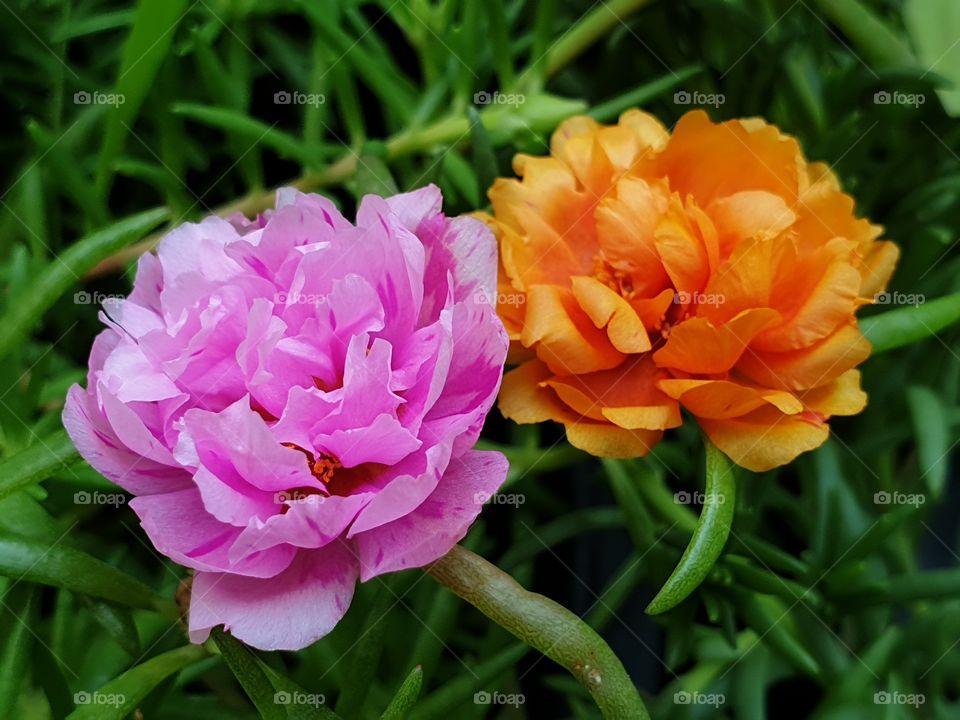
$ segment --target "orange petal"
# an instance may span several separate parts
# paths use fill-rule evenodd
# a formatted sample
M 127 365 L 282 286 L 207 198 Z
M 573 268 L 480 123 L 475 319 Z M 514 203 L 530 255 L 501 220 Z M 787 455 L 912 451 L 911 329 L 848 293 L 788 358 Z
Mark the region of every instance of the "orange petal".
M 538 356 L 555 374 L 562 375 L 583 373 L 615 367 L 621 363 L 625 356 L 613 347 L 604 331 L 597 329 L 579 306 L 571 290 L 553 285 L 533 285 L 528 289 L 526 313 L 521 338 L 524 345 L 528 347 L 534 346 Z
M 671 397 L 678 399 L 684 407 L 699 418 L 724 419 L 737 417 L 750 413 L 759 408 L 772 405 L 782 413 L 797 414 L 803 411 L 803 405 L 795 396 L 788 392 L 748 386 L 733 381 L 723 380 L 677 379 L 666 379 L 658 381 L 657 386 Z
M 828 426 L 811 413 L 785 415 L 773 407 L 767 406 L 742 417 L 721 420 L 698 419 L 699 425 L 714 444 L 737 464 L 755 472 L 763 472 L 789 463 L 802 453 L 817 448 L 827 439 L 829 432 Z
M 599 141 L 598 133 L 601 126 L 592 118 L 585 116 L 576 116 L 563 121 L 551 137 L 551 154 L 569 166 L 580 183 L 595 198 L 601 197 L 609 190 L 614 173 L 614 169 Z
M 628 430 L 612 425 L 584 421 L 566 425 L 567 440 L 574 446 L 597 457 L 628 459 L 647 455 L 663 436 L 662 431 L 640 430 Z
M 572 279 L 572 290 L 579 305 L 598 329 L 606 328 L 609 339 L 614 348 L 623 353 L 640 353 L 651 349 L 651 344 L 643 324 L 634 309 L 621 295 L 592 277 L 578 276 Z
M 677 300 L 677 296 L 673 288 L 667 288 L 652 298 L 646 299 L 632 299 L 630 303 L 647 329 L 660 329 L 667 311 Z
M 801 399 L 806 407 L 825 417 L 836 415 L 855 415 L 863 410 L 867 402 L 867 396 L 860 386 L 860 372 L 856 370 L 849 370 L 832 382 L 802 394 Z
M 699 228 L 694 229 L 686 212 L 677 195 L 675 195 L 670 199 L 667 211 L 661 218 L 654 231 L 654 242 L 664 267 L 674 286 L 680 292 L 694 293 L 702 289 L 707 283 L 710 269 L 710 260 L 707 249 L 699 233 Z
M 720 238 L 721 256 L 724 260 L 741 241 L 749 239 L 771 240 L 792 225 L 796 217 L 781 196 L 764 191 L 742 191 L 729 196 L 719 198 L 710 203 L 707 210 L 717 229 Z
M 859 292 L 861 297 L 872 298 L 885 289 L 894 270 L 900 254 L 899 247 L 890 241 L 872 242 L 859 268 L 861 276 L 861 284 Z
M 577 416 L 568 409 L 544 382 L 553 375 L 546 366 L 538 360 L 534 359 L 504 374 L 499 397 L 498 405 L 502 414 L 507 418 L 521 424 L 541 422 L 551 420 L 562 422 L 574 422 Z
M 732 368 L 753 338 L 765 328 L 777 322 L 780 317 L 776 311 L 764 308 L 758 308 L 744 311 L 723 325 L 715 326 L 709 319 L 697 317 L 683 322 L 670 329 L 666 344 L 653 354 L 656 365 L 690 373 L 718 374 L 726 372 Z
M 598 243 L 602 251 L 604 260 L 616 269 L 630 273 L 638 273 L 633 287 L 640 295 L 645 296 L 666 286 L 668 279 L 654 241 L 654 232 L 661 216 L 666 212 L 668 205 L 666 191 L 659 185 L 651 185 L 639 178 L 625 177 L 617 182 L 612 194 L 599 203 L 595 213 Z
M 733 120 L 718 124 L 712 123 L 704 111 L 694 111 L 686 114 L 679 120 L 666 147 L 654 162 L 655 175 L 670 177 L 671 187 L 683 195 L 692 194 L 703 207 L 716 198 L 732 195 L 743 190 L 759 190 L 783 196 L 789 205 L 795 201 L 799 186 L 799 169 L 803 159 L 795 139 L 782 135 L 776 128 L 758 120 Z
M 803 349 L 785 353 L 755 351 L 751 348 L 740 357 L 735 371 L 756 384 L 796 391 L 815 387 L 831 381 L 862 362 L 870 355 L 871 346 L 855 324 L 846 324 L 818 343 Z
M 656 385 L 657 380 L 664 377 L 664 373 L 654 366 L 648 355 L 633 359 L 615 369 L 575 376 L 553 377 L 546 382 L 569 407 L 578 414 L 600 421 L 609 421 L 625 429 L 639 429 L 660 430 L 681 425 L 681 419 L 678 403 L 663 393 Z
M 795 279 L 792 283 L 785 277 L 781 276 L 778 283 L 777 296 L 772 305 L 785 316 L 782 325 L 764 331 L 752 342 L 752 347 L 764 351 L 785 351 L 808 347 L 829 335 L 839 326 L 853 316 L 859 292 L 861 278 L 859 273 L 841 253 L 823 262 L 818 258 L 809 263 L 797 262 L 790 271 Z M 830 254 L 829 247 L 823 254 Z

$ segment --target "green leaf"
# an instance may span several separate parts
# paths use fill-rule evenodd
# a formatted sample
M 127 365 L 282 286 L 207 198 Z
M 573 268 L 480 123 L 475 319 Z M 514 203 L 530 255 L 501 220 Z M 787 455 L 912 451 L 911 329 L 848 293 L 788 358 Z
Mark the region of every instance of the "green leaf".
M 625 110 L 635 107 L 641 107 L 653 100 L 668 92 L 675 87 L 703 71 L 703 67 L 699 65 L 692 65 L 664 75 L 657 79 L 635 88 L 591 108 L 588 114 L 599 121 L 609 121 L 614 120 Z
M 727 540 L 735 511 L 736 483 L 732 464 L 728 458 L 709 441 L 705 439 L 706 455 L 706 483 L 702 513 L 690 541 L 677 566 L 664 585 L 645 610 L 650 614 L 658 614 L 673 608 L 689 596 L 705 579 L 719 557 Z
M 31 284 L 31 292 L 10 305 L 0 320 L 0 359 L 8 355 L 25 334 L 37 324 L 44 313 L 77 281 L 100 261 L 131 242 L 139 239 L 169 216 L 167 209 L 159 208 L 133 215 L 94 233 L 74 243 L 43 269 Z
M 121 720 L 129 715 L 152 690 L 168 677 L 176 673 L 186 666 L 203 659 L 207 653 L 201 646 L 187 645 L 164 653 L 134 667 L 109 682 L 97 690 L 98 697 L 93 698 L 91 693 L 81 692 L 74 696 L 97 701 L 79 705 L 75 711 L 68 716 L 67 720 Z
M 375 593 L 363 628 L 348 654 L 348 672 L 335 707 L 337 714 L 349 718 L 362 716 L 363 703 L 369 694 L 369 688 L 375 680 L 387 632 L 386 618 L 394 604 L 398 602 L 397 596 L 383 580 L 375 589 Z
M 364 154 L 359 157 L 357 171 L 350 185 L 351 190 L 359 201 L 364 195 L 370 194 L 385 196 L 393 195 L 398 192 L 397 185 L 387 165 L 379 156 L 372 154 Z
M 451 680 L 422 699 L 410 713 L 411 720 L 438 720 L 448 717 L 472 698 L 473 694 L 514 666 L 529 650 L 523 643 L 513 643 L 471 667 L 472 673 L 459 673 Z
M 486 205 L 486 194 L 499 174 L 497 161 L 492 142 L 478 112 L 472 104 L 467 110 L 470 127 L 472 160 L 476 174 L 480 199 L 474 206 Z
M 135 621 L 130 608 L 118 606 L 81 595 L 80 600 L 90 611 L 94 618 L 109 636 L 133 659 L 141 657 L 142 650 Z
M 321 166 L 325 159 L 341 152 L 343 148 L 318 145 L 309 146 L 297 138 L 274 127 L 250 116 L 243 112 L 191 103 L 177 103 L 172 108 L 172 112 L 229 133 L 233 138 L 243 138 L 247 143 L 262 144 L 275 150 L 281 157 L 297 161 L 306 167 L 316 168 Z
M 0 610 L 0 717 L 12 719 L 21 690 L 34 636 L 30 628 L 35 621 L 35 588 L 25 583 L 3 592 Z
M 924 479 L 932 495 L 937 498 L 941 496 L 946 482 L 950 441 L 950 431 L 951 425 L 944 403 L 929 387 L 913 386 L 907 389 L 907 398 L 914 429 L 917 446 L 918 464 L 921 471 L 921 479 Z
M 848 37 L 867 63 L 878 68 L 889 67 L 908 67 L 915 66 L 916 62 L 907 44 L 860 0 L 814 0 L 816 4 L 833 24 L 838 26 L 843 33 Z
M 325 706 L 326 697 L 318 693 L 310 693 L 291 679 L 273 669 L 258 657 L 257 661 L 260 668 L 270 681 L 274 689 L 279 696 L 277 700 L 290 701 L 285 706 L 287 717 L 291 720 L 340 720 L 340 716 Z M 335 658 L 330 660 L 330 664 L 337 662 Z M 305 702 L 299 702 L 302 698 Z
M 418 665 L 408 675 L 382 715 L 380 720 L 405 720 L 409 714 L 420 694 L 423 678 L 422 667 Z
M 0 532 L 0 575 L 63 588 L 132 607 L 157 611 L 164 603 L 151 588 L 135 578 L 113 567 L 82 551 L 61 545 L 38 541 Z
M 960 293 L 955 293 L 919 305 L 900 308 L 860 320 L 860 329 L 871 343 L 875 354 L 912 344 L 931 337 L 960 320 Z
M 614 495 L 627 520 L 627 527 L 636 548 L 641 553 L 649 547 L 654 541 L 653 529 L 654 525 L 637 486 L 644 483 L 653 481 L 652 474 L 645 469 L 638 477 L 631 478 L 627 468 L 636 468 L 641 466 L 626 464 L 612 459 L 604 459 L 603 464 Z
M 781 655 L 798 670 L 815 678 L 820 675 L 820 668 L 816 661 L 800 643 L 789 611 L 797 602 L 786 605 L 776 598 L 737 590 L 733 592 L 737 600 L 735 606 L 743 622 L 755 631 L 758 637 L 757 642 L 764 642 Z
M 281 694 L 274 692 L 274 688 L 258 663 L 257 659 L 245 645 L 218 627 L 213 630 L 212 636 L 226 663 L 264 720 L 284 720 L 287 715 Z
M 512 51 L 509 40 L 509 31 L 506 13 L 504 6 L 504 0 L 487 0 L 481 3 L 486 10 L 489 27 L 491 48 L 493 58 L 493 62 L 500 88 L 505 89 L 512 86 L 514 79 Z
M 960 5 L 954 0 L 907 0 L 903 9 L 903 19 L 909 36 L 920 60 L 929 71 L 947 80 L 950 87 L 938 89 L 937 93 L 946 112 L 953 117 L 960 117 L 960 45 L 956 42 L 960 34 Z
M 79 456 L 66 432 L 62 431 L 41 440 L 11 457 L 0 462 L 0 500 L 19 490 L 41 481 L 68 467 L 78 460 Z
M 128 130 L 133 124 L 163 62 L 166 58 L 174 37 L 176 27 L 184 16 L 188 0 L 139 0 L 133 26 L 126 40 L 115 86 L 115 94 L 124 98 L 123 102 L 110 109 L 103 143 L 98 159 L 96 186 L 104 197 L 109 192 L 114 162 L 122 151 Z

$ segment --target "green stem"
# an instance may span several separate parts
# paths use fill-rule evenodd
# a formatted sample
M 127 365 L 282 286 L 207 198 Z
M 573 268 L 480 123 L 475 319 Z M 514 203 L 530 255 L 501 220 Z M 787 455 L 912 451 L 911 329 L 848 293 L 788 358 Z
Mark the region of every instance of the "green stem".
M 567 669 L 591 694 L 606 720 L 649 720 L 649 715 L 636 688 L 617 657 L 599 635 L 574 614 L 548 598 L 525 590 L 511 577 L 477 555 L 456 545 L 451 551 L 428 568 L 428 572 L 438 581 L 520 639 Z
M 610 0 L 602 3 L 581 20 L 567 33 L 551 46 L 545 57 L 545 72 L 548 79 L 569 64 L 597 41 L 604 37 L 628 16 L 649 4 L 652 0 Z M 522 90 L 531 86 L 536 81 L 536 66 L 526 69 L 517 80 L 517 87 Z
M 587 107 L 580 101 L 540 95 L 530 97 L 516 108 L 492 106 L 481 113 L 483 124 L 492 137 L 504 142 L 517 132 L 545 132 L 551 130 L 560 122 L 570 116 L 584 111 Z M 423 128 L 403 131 L 385 141 L 385 159 L 389 161 L 406 157 L 444 145 L 454 145 L 469 138 L 471 126 L 466 115 L 457 113 L 445 117 Z M 343 157 L 321 170 L 307 172 L 299 178 L 283 184 L 306 192 L 343 183 L 357 172 L 359 156 L 349 149 Z M 105 259 L 90 270 L 89 277 L 119 272 L 131 261 L 154 247 L 167 230 L 162 230 L 149 236 L 144 240 Z M 225 217 L 238 213 L 251 217 L 273 206 L 277 188 L 266 190 L 256 190 L 233 202 L 216 209 L 215 214 Z
M 691 539 L 679 563 L 662 588 L 646 609 L 649 614 L 658 614 L 671 609 L 688 597 L 706 578 L 720 555 L 728 537 L 735 509 L 735 480 L 730 460 L 709 441 L 705 439 L 706 455 L 706 485 L 702 512 Z

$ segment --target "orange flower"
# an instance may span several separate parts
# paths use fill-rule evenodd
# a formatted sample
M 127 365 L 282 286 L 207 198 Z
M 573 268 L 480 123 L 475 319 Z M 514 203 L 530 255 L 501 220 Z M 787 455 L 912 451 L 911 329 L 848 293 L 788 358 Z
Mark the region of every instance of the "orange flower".
M 646 454 L 668 429 L 680 425 L 683 406 L 714 443 L 739 465 L 760 472 L 783 464 L 826 441 L 829 416 L 857 414 L 867 402 L 856 367 L 869 355 L 870 345 L 859 331 L 854 312 L 884 288 L 899 256 L 895 244 L 877 239 L 882 229 L 853 215 L 854 203 L 825 164 L 806 162 L 797 141 L 757 118 L 713 124 L 702 111 L 685 114 L 671 134 L 652 116 L 632 109 L 614 126 L 603 126 L 584 116 L 565 121 L 553 136 L 550 157 L 516 156 L 513 167 L 522 180 L 499 178 L 489 192 L 495 217 L 487 218 L 499 238 L 501 253 L 499 310 L 513 341 L 512 360 L 522 363 L 505 376 L 500 399 L 502 413 L 521 424 L 549 420 L 564 423 L 570 443 L 600 457 L 634 457 Z

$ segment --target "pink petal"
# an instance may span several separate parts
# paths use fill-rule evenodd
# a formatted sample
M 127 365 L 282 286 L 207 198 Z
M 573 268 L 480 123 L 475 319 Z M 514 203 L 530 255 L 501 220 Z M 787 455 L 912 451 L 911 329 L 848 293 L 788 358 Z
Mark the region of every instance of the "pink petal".
M 471 450 L 461 457 L 453 459 L 436 488 L 422 504 L 411 512 L 391 522 L 356 535 L 355 540 L 360 562 L 360 578 L 364 582 L 380 574 L 427 565 L 445 554 L 464 537 L 486 501 L 494 494 L 506 478 L 509 463 L 501 453 Z
M 358 572 L 357 559 L 345 543 L 337 542 L 316 551 L 300 551 L 292 563 L 283 573 L 267 580 L 227 574 L 200 572 L 195 575 L 192 587 L 189 621 L 189 632 L 192 643 L 203 643 L 211 629 L 221 624 L 236 638 L 249 645 L 264 650 L 299 650 L 311 644 L 330 632 L 344 615 L 352 599 Z

